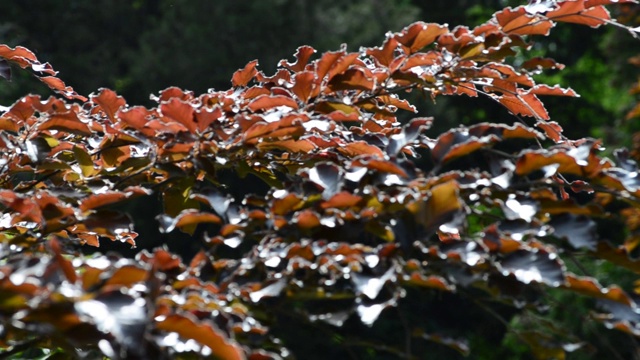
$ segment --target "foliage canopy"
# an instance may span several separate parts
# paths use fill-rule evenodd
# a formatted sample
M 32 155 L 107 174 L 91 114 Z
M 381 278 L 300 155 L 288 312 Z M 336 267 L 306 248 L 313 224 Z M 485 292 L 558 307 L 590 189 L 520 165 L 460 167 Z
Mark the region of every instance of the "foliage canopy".
M 228 359 L 276 359 L 299 355 L 296 335 L 282 325 L 321 329 L 335 338 L 315 341 L 337 347 L 323 352 L 373 358 L 381 354 L 411 357 L 435 343 L 466 356 L 475 349 L 465 340 L 473 326 L 450 328 L 436 322 L 439 299 L 473 306 L 516 335 L 537 358 L 563 358 L 566 352 L 592 350 L 583 339 L 543 317 L 563 307 L 560 298 L 577 294 L 594 310 L 582 319 L 639 337 L 640 316 L 629 284 L 602 284 L 584 268 L 605 261 L 613 268 L 639 274 L 640 174 L 631 154 L 622 148 L 606 159 L 600 140 L 567 138 L 539 99 L 545 96 L 578 97 L 572 89 L 535 83 L 533 75 L 564 66 L 549 58 L 524 59 L 534 37 L 547 36 L 558 21 L 596 27 L 615 23 L 604 6 L 632 0 L 570 0 L 560 2 L 542 1 L 497 12 L 490 20 L 474 28 L 418 22 L 388 36 L 380 46 L 349 53 L 346 49 L 318 54 L 310 46 L 299 46 L 293 61 L 282 60 L 273 76 L 262 73 L 254 60 L 232 75 L 232 88 L 198 95 L 172 86 L 154 97 L 157 107 L 134 106 L 108 88 L 85 97 L 63 83 L 49 64 L 41 63 L 29 49 L 0 45 L 0 76 L 9 79 L 12 65 L 28 70 L 67 100 L 28 95 L 3 110 L 0 119 L 0 202 L 3 213 L 0 223 L 0 311 L 3 329 L 1 341 L 11 355 L 31 345 L 82 357 L 97 353 L 113 358 L 158 358 L 200 356 Z M 203 249 L 186 263 L 166 249 L 140 252 L 134 260 L 115 255 L 81 255 L 79 245 L 98 246 L 105 240 L 135 244 L 134 213 L 127 212 L 128 201 L 156 198 L 163 204 L 157 221 L 162 232 L 184 231 Z M 513 124 L 478 123 L 431 135 L 432 118 L 420 117 L 400 122 L 399 113 L 416 113 L 409 92 L 434 99 L 442 95 L 487 96 L 515 116 Z M 260 179 L 270 188 L 234 199 L 223 180 L 231 173 L 239 183 L 248 176 Z

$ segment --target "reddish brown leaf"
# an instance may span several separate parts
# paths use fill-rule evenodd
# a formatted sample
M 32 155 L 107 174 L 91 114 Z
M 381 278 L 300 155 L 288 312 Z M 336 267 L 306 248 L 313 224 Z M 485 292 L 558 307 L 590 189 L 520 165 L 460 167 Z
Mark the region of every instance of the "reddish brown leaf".
M 333 208 L 353 208 L 357 206 L 361 202 L 363 198 L 360 196 L 355 195 L 345 191 L 334 194 L 329 200 L 323 202 L 320 206 L 324 209 Z
M 343 51 L 338 51 L 334 52 L 328 52 L 324 53 L 320 59 L 315 63 L 315 72 L 318 80 L 322 81 L 329 72 L 336 64 L 338 62 L 345 57 L 346 53 Z
M 360 113 L 358 107 L 352 105 L 348 105 L 341 102 L 336 102 L 325 101 L 315 104 L 315 110 L 320 113 L 328 114 L 331 119 L 335 121 L 357 121 L 360 117 Z
M 66 113 L 59 113 L 55 114 L 47 120 L 40 124 L 39 130 L 58 130 L 80 135 L 86 136 L 90 136 L 92 132 L 86 124 L 80 121 L 75 112 L 70 111 Z
M 444 291 L 455 291 L 455 286 L 447 283 L 445 279 L 439 276 L 435 276 L 433 275 L 429 276 L 425 276 L 417 272 L 413 272 L 409 278 L 405 280 L 408 284 L 422 287 L 433 288 Z
M 400 34 L 395 35 L 396 39 L 409 50 L 408 53 L 414 53 L 433 43 L 439 36 L 448 32 L 447 26 L 431 23 L 417 22 L 403 29 Z
M 570 290 L 592 297 L 614 301 L 632 307 L 635 303 L 623 290 L 616 286 L 608 287 L 610 288 L 603 288 L 595 279 L 587 277 L 579 277 L 572 274 L 567 274 L 564 287 Z
M 539 84 L 527 91 L 527 94 L 544 95 L 559 96 L 580 97 L 572 88 L 564 89 L 557 85 L 551 87 L 545 84 Z
M 36 62 L 38 61 L 34 53 L 28 49 L 24 47 L 20 46 L 16 46 L 15 48 L 11 48 L 6 45 L 0 45 L 0 57 L 10 60 L 14 61 L 20 65 L 19 61 L 22 59 L 23 61 Z
M 72 87 L 66 86 L 63 81 L 56 77 L 50 76 L 38 78 L 49 87 L 49 88 L 58 92 L 68 99 L 76 99 L 82 101 L 87 101 L 87 98 L 78 94 L 74 91 Z
M 330 69 L 328 75 L 328 79 L 329 81 L 335 76 L 343 73 L 358 59 L 359 53 L 348 53 L 343 57 L 336 61 Z
M 548 35 L 549 31 L 553 25 L 552 21 L 542 20 L 538 17 L 527 14 L 524 7 L 518 7 L 514 9 L 507 8 L 495 14 L 495 17 L 499 25 L 502 26 L 503 31 L 507 33 L 521 35 Z
M 430 190 L 431 194 L 426 202 L 422 200 L 407 208 L 414 213 L 417 222 L 422 225 L 430 232 L 436 231 L 440 225 L 448 221 L 454 214 L 462 209 L 463 204 L 458 195 L 459 187 L 457 181 L 449 181 L 435 186 Z
M 95 103 L 100 106 L 100 107 L 110 119 L 112 123 L 116 122 L 115 116 L 119 109 L 126 105 L 126 102 L 123 97 L 119 96 L 113 91 L 109 89 L 100 89 L 99 95 L 91 95 L 91 101 Z
M 535 57 L 524 62 L 519 68 L 530 70 L 541 69 L 556 69 L 560 70 L 564 69 L 565 65 L 556 62 L 554 59 L 548 58 Z
M 558 4 L 558 9 L 553 11 L 547 12 L 546 17 L 555 21 L 562 22 L 566 22 L 587 25 L 595 28 L 600 26 L 611 20 L 611 18 L 607 10 L 602 6 L 593 6 L 588 9 L 585 9 L 585 1 L 565 1 Z
M 498 101 L 511 112 L 516 115 L 527 116 L 545 120 L 549 120 L 549 115 L 541 101 L 533 94 L 520 94 L 517 96 L 504 94 L 506 95 L 498 97 Z
M 117 116 L 125 123 L 135 129 L 149 136 L 153 136 L 156 132 L 145 127 L 151 119 L 156 115 L 154 111 L 149 110 L 142 106 L 136 106 L 125 110 L 122 109 L 119 111 Z
M 273 149 L 278 149 L 288 151 L 295 153 L 308 153 L 316 149 L 316 145 L 307 140 L 283 140 L 279 141 L 273 141 L 269 142 L 265 141 L 258 144 L 258 148 L 263 151 L 267 151 Z
M 123 286 L 129 288 L 135 284 L 145 281 L 149 276 L 148 271 L 137 266 L 131 265 L 124 265 L 117 269 L 108 277 L 104 286 L 111 285 Z
M 213 223 L 220 224 L 221 222 L 220 218 L 214 214 L 210 213 L 206 213 L 200 212 L 194 209 L 185 209 L 176 217 L 177 221 L 175 225 L 178 228 L 196 224 L 205 223 Z
M 292 98 L 280 95 L 271 96 L 267 95 L 262 95 L 250 102 L 247 107 L 251 112 L 264 111 L 280 106 L 287 106 L 294 109 L 298 109 L 298 104 Z
M 320 219 L 317 213 L 311 210 L 307 209 L 298 213 L 295 218 L 296 222 L 300 228 L 305 229 L 309 229 L 314 228 L 320 225 Z
M 63 256 L 60 242 L 56 238 L 52 238 L 49 243 L 52 250 L 54 254 L 55 260 L 60 267 L 64 275 L 69 282 L 73 284 L 77 282 L 78 277 L 72 264 L 72 263 Z
M 0 117 L 0 130 L 15 132 L 19 132 L 20 126 L 15 120 L 8 117 Z
M 563 130 L 561 126 L 557 122 L 551 121 L 540 121 L 536 123 L 536 126 L 542 129 L 545 133 L 547 137 L 557 143 L 562 141 L 562 134 Z
M 177 271 L 181 271 L 183 268 L 182 263 L 180 257 L 170 252 L 165 249 L 155 249 L 152 255 L 145 250 L 140 253 L 136 256 L 136 260 L 141 262 L 148 263 L 152 265 L 154 269 L 164 272 Z
M 584 0 L 585 8 L 589 8 L 602 5 L 623 4 L 638 4 L 637 0 Z
M 398 175 L 402 177 L 407 178 L 408 174 L 399 166 L 393 162 L 384 160 L 372 159 L 361 158 L 353 161 L 353 166 L 358 166 L 365 167 L 372 170 L 376 170 L 385 173 L 389 173 Z
M 298 206 L 302 204 L 302 200 L 295 194 L 291 193 L 281 198 L 275 199 L 271 207 L 271 211 L 276 215 L 285 215 L 291 211 L 295 210 Z
M 214 109 L 201 107 L 195 111 L 195 120 L 197 124 L 198 131 L 201 133 L 205 132 L 212 123 L 217 120 L 220 119 L 223 115 L 220 107 L 216 106 Z
M 374 145 L 371 145 L 364 141 L 356 141 L 354 142 L 350 142 L 342 146 L 337 149 L 341 154 L 351 157 L 355 157 L 361 155 L 370 155 L 374 157 L 380 158 L 384 158 L 384 154 L 381 149 Z
M 377 63 L 383 66 L 389 67 L 395 58 L 395 51 L 399 44 L 395 38 L 391 37 L 392 38 L 387 38 L 381 47 L 369 48 L 366 50 L 366 54 L 373 57 Z M 394 70 L 389 69 L 393 72 Z
M 368 77 L 363 69 L 352 67 L 343 73 L 333 77 L 329 84 L 332 91 L 347 90 L 357 90 L 370 91 L 374 89 L 375 85 L 375 79 Z
M 240 69 L 235 72 L 232 77 L 232 85 L 236 87 L 245 86 L 256 76 L 257 72 L 256 66 L 258 65 L 258 60 L 253 60 L 246 65 L 243 69 Z
M 284 66 L 294 72 L 299 72 L 304 71 L 307 64 L 308 64 L 310 57 L 317 51 L 309 46 L 300 46 L 297 50 L 295 56 L 297 60 L 295 63 L 290 63 L 285 60 L 280 60 L 280 66 Z
M 195 121 L 194 114 L 194 108 L 188 103 L 182 101 L 176 98 L 174 98 L 162 103 L 160 106 L 160 110 L 162 114 L 168 118 L 181 124 L 192 133 L 196 133 L 197 125 Z
M 405 60 L 402 65 L 401 70 L 404 71 L 410 71 L 412 68 L 422 66 L 430 66 L 442 63 L 442 53 L 435 51 L 430 51 L 426 53 L 421 52 L 412 55 Z
M 159 103 L 165 102 L 175 98 L 186 102 L 193 100 L 194 96 L 193 92 L 189 91 L 186 91 L 174 86 L 162 90 L 157 98 L 152 96 L 152 98 Z
M 303 71 L 298 73 L 294 77 L 294 84 L 291 90 L 299 99 L 305 103 L 315 94 L 317 94 L 315 80 L 316 73 L 309 71 Z
M 149 195 L 150 191 L 141 187 L 129 187 L 121 191 L 112 191 L 99 194 L 91 195 L 81 201 L 79 205 L 80 210 L 84 212 L 90 210 L 99 208 L 108 205 L 123 201 L 124 200 L 139 196 Z

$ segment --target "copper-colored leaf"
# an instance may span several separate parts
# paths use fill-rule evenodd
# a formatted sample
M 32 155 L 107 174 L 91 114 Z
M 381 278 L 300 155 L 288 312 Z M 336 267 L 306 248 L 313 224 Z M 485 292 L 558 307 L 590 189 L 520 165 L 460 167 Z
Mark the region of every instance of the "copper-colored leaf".
M 561 70 L 565 67 L 563 64 L 557 63 L 554 59 L 550 58 L 535 57 L 523 62 L 520 68 L 529 70 L 544 69 L 556 69 Z
M 542 129 L 545 133 L 547 137 L 557 143 L 562 140 L 562 134 L 563 130 L 561 126 L 557 122 L 551 121 L 540 121 L 536 123 L 536 126 Z
M 113 123 L 117 122 L 115 116 L 119 109 L 126 105 L 126 101 L 122 97 L 117 95 L 113 90 L 107 89 L 101 89 L 98 95 L 91 95 L 91 101 L 98 104 L 112 122 Z
M 267 151 L 271 149 L 279 149 L 296 153 L 308 153 L 316 149 L 316 145 L 311 142 L 307 140 L 282 140 L 278 141 L 269 141 L 271 142 L 264 141 L 258 144 L 258 148 L 264 151 Z
M 246 65 L 243 69 L 240 69 L 235 72 L 232 77 L 232 86 L 245 86 L 254 78 L 257 73 L 256 67 L 258 64 L 258 60 L 253 60 Z
M 555 21 L 562 22 L 566 22 L 587 25 L 593 27 L 598 27 L 611 20 L 611 18 L 607 10 L 602 6 L 593 6 L 588 9 L 585 9 L 585 1 L 565 1 L 558 4 L 559 6 L 557 10 L 551 11 L 546 13 L 546 17 Z
M 315 79 L 316 73 L 309 71 L 301 71 L 303 72 L 296 73 L 294 77 L 294 84 L 291 90 L 300 100 L 306 103 L 316 92 L 316 88 Z
M 378 158 L 384 158 L 384 154 L 380 148 L 374 145 L 371 145 L 364 141 L 353 141 L 355 142 L 350 142 L 342 146 L 337 149 L 341 154 L 351 157 L 355 157 L 361 155 L 371 155 Z
M 58 92 L 64 96 L 69 99 L 76 99 L 82 101 L 87 101 L 87 98 L 83 96 L 78 94 L 74 91 L 72 87 L 66 86 L 63 81 L 56 77 L 50 76 L 38 78 L 49 87 L 49 88 Z
M 334 91 L 345 90 L 359 90 L 370 91 L 374 89 L 375 85 L 375 79 L 368 77 L 363 69 L 352 67 L 343 73 L 333 77 L 328 86 Z
M 411 285 L 430 288 L 433 288 L 444 291 L 451 291 L 455 290 L 455 286 L 447 283 L 445 279 L 439 276 L 433 276 L 435 275 L 427 276 L 423 275 L 418 272 L 413 272 L 409 278 L 406 282 Z
M 527 91 L 528 94 L 543 95 L 563 96 L 576 97 L 580 97 L 572 88 L 564 89 L 557 85 L 551 87 L 545 84 L 539 84 Z
M 78 277 L 72 264 L 72 263 L 63 256 L 60 242 L 56 238 L 52 238 L 49 243 L 52 250 L 54 254 L 55 260 L 60 267 L 67 280 L 74 285 L 77 281 Z
M 225 336 L 211 324 L 207 322 L 198 323 L 196 320 L 184 315 L 172 314 L 174 315 L 162 316 L 156 323 L 156 329 L 176 333 L 181 337 L 194 340 L 201 344 L 209 347 L 215 357 L 227 360 L 241 360 L 245 359 L 244 353 L 240 345 L 229 339 Z
M 388 67 L 392 62 L 395 58 L 395 51 L 399 43 L 395 38 L 391 37 L 392 38 L 387 38 L 381 47 L 370 48 L 366 50 L 366 54 L 373 57 L 378 64 Z
M 197 128 L 197 124 L 194 117 L 194 109 L 190 104 L 180 100 L 181 99 L 174 98 L 162 103 L 160 106 L 160 110 L 164 116 L 183 125 L 186 128 L 192 133 L 195 133 Z
M 294 72 L 299 72 L 304 71 L 307 64 L 308 64 L 310 57 L 317 51 L 309 46 L 304 46 L 300 46 L 297 50 L 295 55 L 296 59 L 297 59 L 295 63 L 290 63 L 285 60 L 280 60 L 280 66 L 286 67 Z
M 545 120 L 549 120 L 549 115 L 541 101 L 532 93 L 527 94 L 511 95 L 505 95 L 498 97 L 498 101 L 514 114 L 538 118 Z
M 431 23 L 417 22 L 403 29 L 401 33 L 395 37 L 398 41 L 400 43 L 409 49 L 409 53 L 414 53 L 433 43 L 440 35 L 448 32 L 447 26 Z
M 331 198 L 321 204 L 321 207 L 325 209 L 330 208 L 353 208 L 357 206 L 361 202 L 363 198 L 361 196 L 355 195 L 345 191 L 343 191 L 333 195 Z
M 65 113 L 59 113 L 52 116 L 46 121 L 42 123 L 39 127 L 40 130 L 48 130 L 48 129 L 64 131 L 75 134 L 86 136 L 90 136 L 92 132 L 87 125 L 79 120 L 76 113 L 72 112 Z
M 495 14 L 495 17 L 500 26 L 502 26 L 503 31 L 507 33 L 521 35 L 548 35 L 549 31 L 553 25 L 552 21 L 542 20 L 538 17 L 532 16 L 527 13 L 524 7 L 518 7 L 514 9 L 507 8 Z
M 587 277 L 579 277 L 573 274 L 567 274 L 564 287 L 570 290 L 589 296 L 614 301 L 629 306 L 635 305 L 635 303 L 623 290 L 616 286 L 614 286 L 607 288 L 602 287 L 595 279 Z
M 250 111 L 255 112 L 260 111 L 264 111 L 280 106 L 287 106 L 297 110 L 298 106 L 296 101 L 291 98 L 280 95 L 273 96 L 265 95 L 261 95 L 249 103 L 247 107 Z
M 138 196 L 146 195 L 150 194 L 149 190 L 139 187 L 130 187 L 122 191 L 113 191 L 92 195 L 86 198 L 81 201 L 79 207 L 83 212 L 123 201 L 123 200 Z

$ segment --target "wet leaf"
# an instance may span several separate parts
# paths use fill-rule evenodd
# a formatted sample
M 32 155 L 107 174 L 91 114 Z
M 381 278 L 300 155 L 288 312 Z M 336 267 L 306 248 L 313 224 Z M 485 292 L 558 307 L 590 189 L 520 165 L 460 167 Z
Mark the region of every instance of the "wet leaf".
M 543 283 L 552 287 L 557 287 L 563 284 L 565 280 L 564 272 L 565 270 L 564 266 L 555 253 L 551 253 L 541 250 L 527 250 L 521 249 L 508 254 L 501 262 L 502 273 L 506 276 L 510 274 L 514 275 L 520 282 L 527 284 L 534 282 Z
M 343 174 L 340 168 L 332 164 L 322 163 L 317 165 L 308 171 L 309 180 L 321 187 L 323 191 L 322 193 L 324 199 L 328 200 L 334 196 L 340 189 L 342 185 Z
M 118 290 L 104 293 L 97 296 L 93 299 L 81 301 L 75 303 L 75 310 L 80 315 L 89 318 L 101 332 L 112 335 L 115 343 L 110 346 L 112 353 L 105 353 L 106 356 L 115 356 L 119 353 L 144 356 L 145 348 L 140 346 L 144 340 L 147 325 L 149 321 L 148 312 L 144 298 L 123 293 Z M 101 350 L 105 352 L 105 345 L 109 343 L 107 342 L 101 346 Z
M 558 236 L 556 237 L 567 239 L 570 244 L 576 249 L 583 248 L 590 250 L 596 250 L 598 239 L 596 229 L 596 223 L 584 215 L 564 214 L 559 216 L 554 216 L 552 220 L 549 223 L 554 229 L 553 235 Z
M 285 279 L 281 279 L 261 288 L 260 290 L 254 291 L 250 293 L 250 298 L 252 302 L 257 303 L 262 299 L 266 297 L 275 297 L 279 296 L 284 289 L 286 287 L 287 283 Z

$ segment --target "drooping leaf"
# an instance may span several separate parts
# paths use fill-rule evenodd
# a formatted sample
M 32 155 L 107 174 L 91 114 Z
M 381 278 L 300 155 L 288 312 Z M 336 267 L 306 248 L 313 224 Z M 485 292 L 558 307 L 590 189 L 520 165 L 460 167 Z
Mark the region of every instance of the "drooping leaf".
M 552 287 L 557 287 L 561 285 L 565 282 L 565 268 L 563 264 L 556 254 L 547 252 L 539 249 L 531 250 L 520 249 L 508 254 L 500 263 L 503 275 L 513 274 L 520 282 L 527 284 L 534 282 L 543 283 Z

